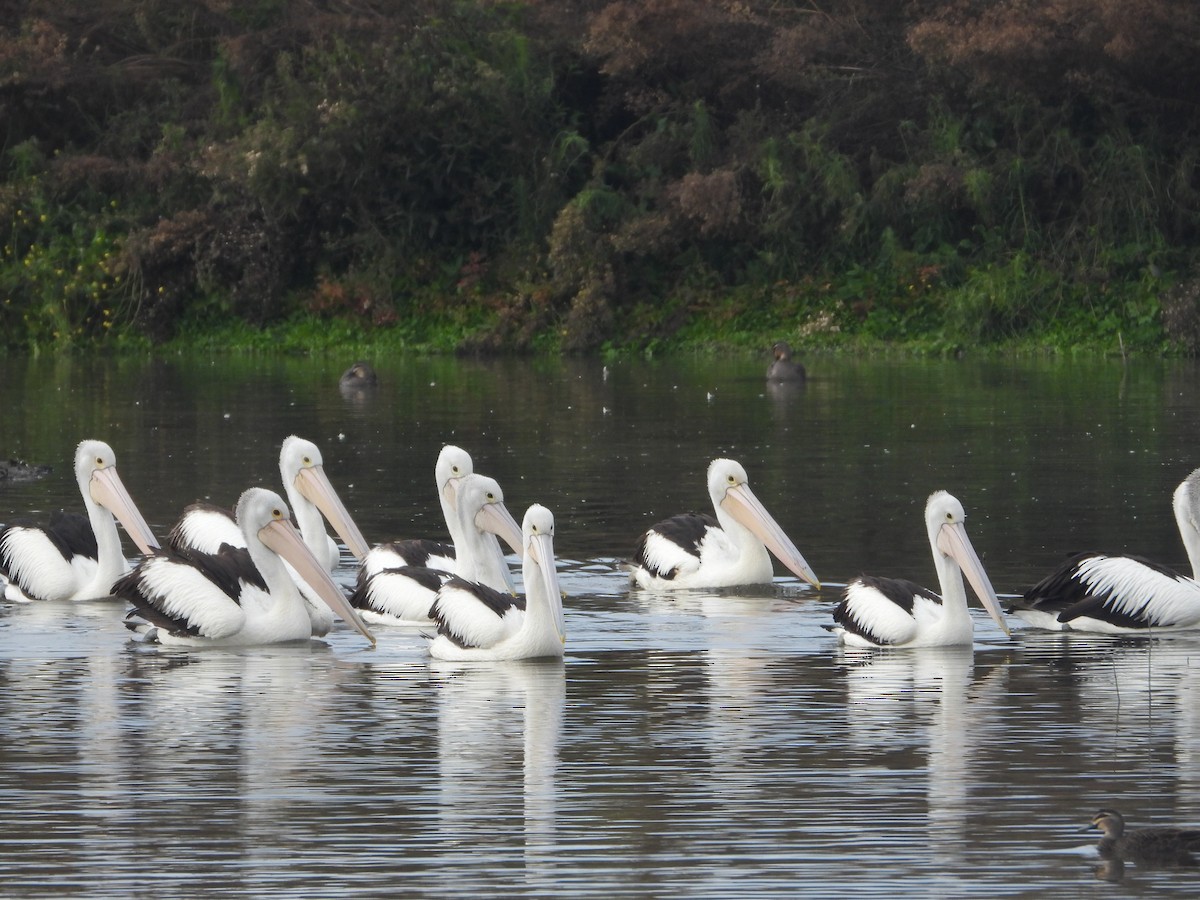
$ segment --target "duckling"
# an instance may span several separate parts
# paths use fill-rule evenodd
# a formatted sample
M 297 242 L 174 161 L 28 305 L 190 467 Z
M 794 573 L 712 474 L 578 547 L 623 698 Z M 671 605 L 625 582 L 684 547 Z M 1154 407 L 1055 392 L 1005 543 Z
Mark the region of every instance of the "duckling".
M 773 362 L 770 366 L 767 373 L 767 380 L 774 382 L 804 382 L 806 378 L 806 371 L 803 365 L 792 360 L 792 351 L 788 343 L 781 341 L 774 344 L 772 348 Z
M 1089 830 L 1099 830 L 1103 835 L 1098 844 L 1098 851 L 1103 858 L 1110 859 L 1116 858 L 1154 866 L 1200 866 L 1200 829 L 1164 826 L 1136 829 L 1126 832 L 1124 818 L 1118 811 L 1102 808 L 1093 818 Z

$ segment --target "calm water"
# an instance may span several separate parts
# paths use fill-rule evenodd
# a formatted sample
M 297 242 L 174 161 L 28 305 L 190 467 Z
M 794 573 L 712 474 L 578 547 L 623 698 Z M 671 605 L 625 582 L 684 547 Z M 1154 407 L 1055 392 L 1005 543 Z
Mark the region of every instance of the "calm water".
M 1133 824 L 1200 824 L 1200 635 L 1139 641 L 1015 631 L 1010 641 L 979 613 L 974 650 L 846 653 L 823 628 L 842 583 L 862 571 L 934 581 L 921 510 L 930 491 L 945 487 L 965 502 L 970 535 L 1000 593 L 1020 593 L 1071 549 L 1129 550 L 1181 568 L 1187 564 L 1170 513 L 1170 491 L 1200 460 L 1200 371 L 1193 363 L 853 361 L 814 359 L 807 389 L 767 392 L 758 362 L 647 363 L 403 361 L 381 364 L 382 387 L 370 396 L 342 397 L 335 382 L 348 360 L 94 361 L 0 359 L 0 453 L 56 466 L 46 481 L 0 485 L 0 521 L 80 506 L 69 463 L 78 439 L 99 436 L 114 445 L 124 482 L 161 538 L 183 505 L 200 497 L 229 504 L 249 484 L 278 485 L 278 443 L 293 432 L 321 445 L 328 474 L 369 539 L 442 535 L 431 467 L 443 442 L 461 443 L 503 486 L 514 517 L 536 500 L 555 511 L 561 583 L 567 594 L 568 656 L 560 663 L 450 665 L 429 661 L 417 631 L 377 628 L 378 648 L 341 629 L 322 642 L 242 651 L 171 652 L 129 644 L 115 603 L 0 605 L 0 855 L 4 895 L 184 896 L 585 895 L 622 896 L 1070 896 L 1111 891 L 1098 878 L 1124 881 L 1118 892 L 1200 891 L 1200 871 L 1099 871 L 1079 830 L 1102 804 L 1121 807 Z M 703 469 L 718 454 L 742 460 L 754 487 L 827 585 L 819 596 L 789 576 L 754 591 L 669 598 L 631 591 L 613 565 L 657 517 L 707 506 Z

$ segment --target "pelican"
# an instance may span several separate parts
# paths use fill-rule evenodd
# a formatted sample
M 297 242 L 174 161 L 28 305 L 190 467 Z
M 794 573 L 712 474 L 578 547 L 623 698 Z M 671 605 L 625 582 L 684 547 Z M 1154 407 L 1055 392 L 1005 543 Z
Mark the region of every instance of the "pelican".
M 792 350 L 786 342 L 780 341 L 774 344 L 772 348 L 773 361 L 767 372 L 767 380 L 773 382 L 804 382 L 806 378 L 806 371 L 803 365 L 792 360 Z
M 965 513 L 960 502 L 946 491 L 937 491 L 928 498 L 925 513 L 927 530 L 942 593 L 941 597 L 909 581 L 861 575 L 849 583 L 833 615 L 836 624 L 829 628 L 847 645 L 861 647 L 895 646 L 906 647 L 968 645 L 972 643 L 973 624 L 968 611 L 964 574 L 987 610 L 1007 636 L 1010 632 L 1001 612 L 997 597 L 965 530 Z
M 292 435 L 283 441 L 280 452 L 279 468 L 286 494 L 305 544 L 316 559 L 331 574 L 340 559 L 337 544 L 327 535 L 322 515 L 329 521 L 354 556 L 361 560 L 367 555 L 369 545 L 326 476 L 320 449 L 311 441 Z M 223 544 L 238 548 L 246 547 L 244 534 L 228 510 L 207 504 L 198 503 L 190 505 L 168 535 L 168 544 L 175 549 L 189 549 L 212 555 L 219 553 Z M 309 606 L 315 635 L 322 637 L 333 625 L 333 614 L 302 577 L 294 577 Z
M 78 445 L 75 455 L 75 473 L 88 517 L 56 512 L 46 528 L 14 524 L 0 531 L 0 574 L 5 581 L 4 597 L 17 603 L 38 600 L 84 600 L 111 596 L 113 582 L 130 569 L 122 551 L 117 519 L 143 554 L 150 554 L 160 546 L 118 476 L 114 452 L 108 444 L 97 440 L 85 440 Z
M 234 514 L 244 537 L 245 549 L 226 546 L 217 554 L 169 550 L 149 557 L 113 586 L 114 593 L 134 605 L 125 623 L 146 641 L 180 646 L 244 646 L 308 639 L 315 634 L 305 601 L 284 564 L 285 559 L 326 604 L 374 645 L 374 638 L 291 523 L 289 508 L 278 494 L 262 488 L 250 488 L 241 495 Z
M 708 489 L 717 517 L 698 514 L 678 515 L 658 523 L 639 538 L 630 570 L 631 580 L 643 588 L 655 590 L 694 588 L 718 588 L 771 582 L 773 571 L 768 549 L 790 570 L 819 589 L 818 579 L 799 551 L 750 490 L 745 469 L 732 459 L 715 459 L 708 468 Z
M 1146 633 L 1148 629 L 1182 630 L 1200 627 L 1200 511 L 1200 469 L 1196 469 L 1175 490 L 1173 497 L 1174 514 L 1193 573 L 1190 578 L 1138 557 L 1092 553 L 1076 553 L 1010 605 L 1009 611 L 1036 627 L 1049 630 L 1072 630 L 1109 633 Z
M 471 521 L 460 516 L 457 508 L 459 487 L 462 480 L 473 473 L 473 460 L 466 451 L 454 445 L 446 445 L 439 454 L 435 469 L 435 476 L 441 508 L 451 540 L 450 544 L 424 539 L 412 539 L 385 543 L 374 547 L 363 561 L 361 577 L 370 578 L 383 571 L 408 566 L 422 567 L 449 573 L 456 573 L 456 548 L 467 538 L 464 529 L 473 527 L 462 523 Z M 515 591 L 515 586 L 495 533 L 485 532 L 483 539 L 489 564 L 501 577 L 503 585 L 493 583 L 490 574 L 471 575 L 470 568 L 458 573 L 473 580 L 481 580 L 500 590 Z M 510 533 L 520 534 L 515 525 L 501 534 L 517 553 L 521 552 L 519 539 L 513 543 Z
M 562 656 L 565 637 L 562 601 L 553 552 L 554 519 L 550 511 L 535 503 L 526 513 L 522 524 L 524 600 L 454 576 L 438 592 L 430 613 L 439 628 L 429 647 L 431 657 L 444 660 L 507 660 Z
M 1088 830 L 1097 830 L 1103 833 L 1097 848 L 1102 858 L 1120 859 L 1153 866 L 1200 866 L 1200 829 L 1188 829 L 1166 826 L 1149 827 L 1126 832 L 1124 818 L 1119 812 L 1111 809 L 1101 809 L 1093 818 Z
M 512 593 L 507 564 L 499 551 L 496 535 L 515 547 L 522 546 L 522 531 L 504 505 L 503 493 L 495 480 L 482 475 L 471 474 L 460 477 L 455 491 L 454 532 L 458 536 L 452 568 L 448 571 L 410 564 L 369 571 L 366 565 L 360 568 L 356 588 L 349 599 L 367 621 L 383 624 L 397 624 L 407 622 L 429 623 L 431 606 L 440 587 L 452 574 L 468 582 L 475 582 L 497 591 Z

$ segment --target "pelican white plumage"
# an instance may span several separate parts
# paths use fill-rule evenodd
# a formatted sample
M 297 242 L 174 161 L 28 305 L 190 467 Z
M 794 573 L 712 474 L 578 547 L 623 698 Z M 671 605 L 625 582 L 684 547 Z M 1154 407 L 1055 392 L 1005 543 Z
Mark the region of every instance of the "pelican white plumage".
M 862 575 L 849 583 L 833 615 L 836 624 L 830 628 L 846 645 L 861 647 L 918 647 L 968 645 L 973 642 L 973 624 L 968 610 L 964 574 L 988 612 L 1007 635 L 1009 631 L 994 590 L 965 531 L 965 513 L 960 502 L 946 491 L 937 491 L 926 501 L 925 520 L 941 591 L 941 597 L 910 581 Z
M 718 588 L 772 582 L 773 570 L 768 549 L 793 573 L 819 589 L 818 579 L 800 552 L 751 491 L 745 469 L 732 459 L 716 459 L 709 465 L 707 478 L 709 492 L 716 515 L 682 514 L 660 522 L 643 534 L 637 543 L 630 571 L 631 579 L 640 587 L 655 590 L 694 588 Z
M 322 516 L 328 520 L 354 557 L 360 560 L 369 552 L 369 545 L 327 477 L 319 448 L 312 441 L 293 435 L 282 441 L 279 459 L 280 476 L 301 535 L 312 554 L 329 573 L 333 572 L 339 560 L 339 550 L 335 541 L 327 534 Z M 219 553 L 222 545 L 245 548 L 245 536 L 229 510 L 197 502 L 188 506 L 168 536 L 168 544 L 177 549 L 189 549 L 212 555 Z M 293 578 L 308 603 L 314 634 L 320 636 L 328 633 L 334 622 L 333 614 L 303 578 L 293 574 Z
M 97 440 L 84 440 L 75 451 L 74 470 L 87 515 L 57 513 L 46 528 L 14 523 L 0 531 L 0 574 L 5 582 L 4 597 L 16 603 L 37 600 L 82 600 L 110 597 L 113 582 L 129 570 L 115 521 L 119 520 L 143 554 L 151 553 L 160 546 L 117 474 L 114 451 L 108 444 Z
M 432 657 L 445 660 L 512 660 L 562 656 L 565 637 L 563 609 L 553 550 L 554 520 L 550 510 L 536 503 L 527 510 L 522 524 L 523 562 L 522 572 L 526 595 L 523 599 L 454 577 L 439 589 L 430 614 L 438 626 L 438 631 L 429 648 Z
M 1072 630 L 1105 633 L 1145 634 L 1150 631 L 1200 629 L 1200 469 L 1195 470 L 1177 487 L 1173 495 L 1173 511 L 1192 570 L 1190 577 L 1136 556 L 1078 552 L 1008 606 L 1010 612 L 1037 628 L 1048 630 Z
M 494 479 L 476 474 L 467 474 L 457 479 L 450 517 L 453 521 L 452 533 L 456 535 L 455 554 L 448 572 L 421 565 L 404 565 L 372 570 L 366 563 L 360 568 L 356 588 L 349 599 L 368 622 L 383 624 L 429 623 L 432 604 L 440 587 L 452 575 L 511 595 L 508 566 L 500 552 L 497 535 L 513 546 L 522 546 L 522 531 L 506 508 L 500 486 Z
M 473 461 L 468 452 L 454 445 L 445 445 L 439 454 L 435 468 L 435 477 L 440 505 L 451 540 L 450 544 L 428 539 L 410 539 L 387 542 L 374 547 L 363 561 L 362 567 L 363 577 L 369 578 L 385 570 L 408 566 L 427 568 L 449 573 L 456 572 L 455 562 L 456 548 L 465 538 L 463 520 L 457 512 L 459 486 L 463 478 L 473 474 Z M 494 587 L 512 592 L 515 587 L 496 534 L 486 533 L 483 539 L 488 563 L 503 580 L 503 589 L 498 584 Z M 519 554 L 521 550 L 518 542 L 511 548 Z M 492 583 L 488 576 L 484 583 Z
M 133 605 L 126 624 L 146 641 L 183 646 L 244 646 L 308 639 L 315 634 L 306 604 L 285 564 L 286 560 L 328 606 L 374 645 L 375 639 L 290 522 L 290 510 L 278 494 L 262 488 L 250 488 L 240 496 L 235 515 L 246 545 L 244 549 L 226 545 L 216 554 L 168 549 L 143 560 L 136 569 L 114 585 L 114 593 Z

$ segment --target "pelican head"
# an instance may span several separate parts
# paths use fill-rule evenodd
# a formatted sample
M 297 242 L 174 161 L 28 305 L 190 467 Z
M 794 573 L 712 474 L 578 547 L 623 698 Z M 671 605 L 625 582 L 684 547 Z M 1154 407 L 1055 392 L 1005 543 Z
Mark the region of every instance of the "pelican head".
M 160 546 L 148 525 L 125 488 L 117 472 L 114 451 L 107 443 L 97 440 L 84 440 L 77 447 L 75 457 L 75 473 L 82 495 L 109 512 L 120 522 L 143 554 L 150 555 Z
M 965 527 L 965 512 L 960 502 L 946 491 L 937 491 L 928 498 L 926 509 L 926 523 L 935 559 L 952 561 L 960 568 L 986 610 L 1006 634 L 1010 636 L 1010 630 L 1005 621 L 994 589 L 967 535 Z
M 814 572 L 791 540 L 758 500 L 750 488 L 745 470 L 738 462 L 728 459 L 715 459 L 710 465 L 708 471 L 708 488 L 715 509 L 725 512 L 737 523 L 749 531 L 792 572 L 819 589 L 820 584 Z
M 320 451 L 314 443 L 308 440 L 292 435 L 285 439 L 281 447 L 279 466 L 283 483 L 313 504 L 330 523 L 356 559 L 364 559 L 369 549 L 369 545 L 329 481 L 323 469 L 323 461 Z
M 454 445 L 445 445 L 439 454 L 435 468 L 435 475 L 440 501 L 448 524 L 456 522 L 458 484 L 462 478 L 473 473 L 473 461 L 468 452 Z
M 462 521 L 460 525 L 465 533 L 468 527 L 473 527 L 501 538 L 519 555 L 523 550 L 522 530 L 505 506 L 503 493 L 498 483 L 490 477 L 473 474 L 461 478 L 458 487 L 458 507 Z
M 246 537 L 251 556 L 264 573 L 270 558 L 263 556 L 256 544 L 288 562 L 321 599 L 339 616 L 375 645 L 375 639 L 329 574 L 308 548 L 291 520 L 290 510 L 280 496 L 272 491 L 260 488 L 250 488 L 241 495 L 236 507 L 235 516 Z M 280 582 L 291 587 L 291 579 L 284 572 Z

